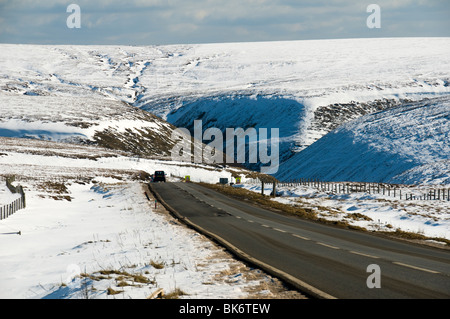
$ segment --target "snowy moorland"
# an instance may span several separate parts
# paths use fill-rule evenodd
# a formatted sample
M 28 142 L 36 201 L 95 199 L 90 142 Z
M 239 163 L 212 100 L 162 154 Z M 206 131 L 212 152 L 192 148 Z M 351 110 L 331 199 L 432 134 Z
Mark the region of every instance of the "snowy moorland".
M 282 287 L 271 277 L 236 261 L 208 240 L 181 225 L 144 194 L 142 177 L 156 170 L 165 170 L 172 181 L 188 176 L 195 182 L 216 183 L 222 177 L 232 179 L 237 174 L 247 175 L 248 171 L 235 168 L 176 162 L 167 157 L 175 142 L 170 136 L 176 126 L 192 129 L 193 120 L 203 119 L 203 128 L 280 128 L 280 179 L 307 177 L 326 179 L 424 184 L 448 190 L 449 180 L 450 38 L 398 38 L 393 39 L 364 39 L 130 47 L 120 46 L 57 46 L 0 44 L 0 204 L 7 204 L 18 197 L 5 188 L 3 178 L 13 175 L 26 191 L 27 207 L 0 222 L 1 298 L 147 298 L 160 287 L 168 294 L 179 289 L 186 293 L 180 298 L 221 298 L 298 296 Z M 287 204 L 308 206 L 322 218 L 341 221 L 369 230 L 414 232 L 428 237 L 450 239 L 450 201 L 408 200 L 367 193 L 335 194 L 304 186 L 279 188 L 284 195 L 273 199 Z M 243 187 L 259 193 L 261 186 L 242 179 Z
M 284 171 L 278 175 L 280 179 L 285 180 L 300 178 L 313 178 L 325 181 L 345 181 L 378 182 L 401 184 L 450 184 L 450 97 L 408 103 L 397 107 L 367 115 L 346 123 L 326 135 L 303 151 L 298 153 L 284 163 Z
M 425 186 L 397 185 L 396 196 L 391 192 L 372 192 L 356 191 L 347 193 L 321 189 L 313 184 L 308 185 L 289 184 L 277 187 L 277 196 L 272 199 L 284 204 L 298 206 L 309 209 L 316 214 L 316 218 L 351 226 L 371 232 L 382 232 L 387 234 L 410 233 L 407 237 L 417 239 L 422 242 L 435 243 L 441 247 L 447 247 L 450 240 L 450 202 L 448 198 L 437 200 L 425 199 L 423 195 L 433 189 Z M 254 192 L 261 193 L 261 184 L 249 182 L 239 186 Z M 265 185 L 264 194 L 270 196 L 273 190 L 272 185 Z M 448 185 L 440 190 L 450 195 L 450 189 Z M 415 196 L 414 200 L 408 199 L 407 194 Z M 401 191 L 403 195 L 401 199 L 398 195 Z
M 405 102 L 417 101 L 450 94 L 450 67 L 450 38 L 387 38 L 383 39 L 361 39 L 183 45 L 137 47 L 117 46 L 78 46 L 0 45 L 0 96 L 8 92 L 20 96 L 49 96 L 56 99 L 64 97 L 113 99 L 147 110 L 178 127 L 192 128 L 194 120 L 203 119 L 203 130 L 213 126 L 223 130 L 228 127 L 280 128 L 280 160 L 285 161 L 343 123 Z M 290 168 L 281 164 L 279 174 L 286 174 Z M 7 99 L 1 103 L 11 104 L 10 110 L 18 102 Z
M 122 152 L 95 147 L 26 139 L 0 138 L 3 146 L 0 158 L 0 171 L 2 176 L 15 176 L 15 184 L 21 184 L 25 190 L 27 207 L 0 221 L 0 259 L 2 263 L 0 298 L 37 298 L 68 299 L 95 298 L 146 299 L 161 288 L 168 297 L 172 293 L 181 298 L 269 298 L 290 297 L 304 298 L 300 294 L 288 290 L 276 279 L 233 259 L 229 254 L 206 238 L 189 229 L 170 216 L 150 195 L 148 200 L 143 172 L 165 169 L 170 181 L 178 181 L 180 176 L 190 175 L 193 181 L 217 182 L 221 176 L 231 178 L 231 172 L 202 166 L 184 166 L 174 162 L 125 156 Z M 3 178 L 0 193 L 0 204 L 16 199 L 5 186 Z
M 90 97 L 60 96 L 38 96 L 20 95 L 9 92 L 3 92 L 0 96 L 0 136 L 34 139 L 81 144 L 91 144 L 129 152 L 143 156 L 170 156 L 170 151 L 176 142 L 170 138 L 174 127 L 168 123 L 149 113 L 116 100 Z

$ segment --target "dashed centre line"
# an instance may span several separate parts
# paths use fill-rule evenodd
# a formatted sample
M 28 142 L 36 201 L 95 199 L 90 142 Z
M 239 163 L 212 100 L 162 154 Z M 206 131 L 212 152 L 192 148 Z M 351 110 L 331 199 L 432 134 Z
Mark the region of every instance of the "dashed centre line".
M 411 265 L 399 262 L 392 261 L 394 262 L 391 263 L 401 266 L 430 273 L 436 274 L 440 274 L 440 272 L 424 268 Z M 379 259 L 380 257 L 360 252 L 356 251 L 354 251 L 348 250 L 349 253 L 362 256 L 375 259 Z M 338 250 L 342 249 L 339 247 L 335 246 L 321 242 L 316 242 L 316 244 L 333 249 Z M 272 229 L 279 232 L 285 233 L 289 233 L 289 232 L 278 228 L 272 227 L 268 225 L 264 224 L 259 224 L 263 227 Z M 306 241 L 310 241 L 312 239 L 296 234 L 290 233 L 290 235 Z M 245 219 L 251 223 L 255 223 L 255 221 L 249 219 Z M 239 216 L 235 216 L 236 218 L 241 219 L 243 218 Z
M 338 247 L 334 246 L 320 242 L 317 242 L 317 244 L 330 248 L 335 249 L 341 249 Z
M 306 237 L 295 234 L 292 234 L 293 236 L 304 240 L 308 240 L 309 242 L 310 239 Z
M 355 251 L 349 251 L 349 253 L 350 253 L 358 255 L 367 257 L 372 258 L 378 259 L 379 257 L 363 253 Z
M 400 262 L 393 262 L 393 264 L 394 264 L 410 268 L 418 270 L 435 274 L 439 274 L 441 272 L 439 272 L 432 270 L 411 265 L 402 263 Z

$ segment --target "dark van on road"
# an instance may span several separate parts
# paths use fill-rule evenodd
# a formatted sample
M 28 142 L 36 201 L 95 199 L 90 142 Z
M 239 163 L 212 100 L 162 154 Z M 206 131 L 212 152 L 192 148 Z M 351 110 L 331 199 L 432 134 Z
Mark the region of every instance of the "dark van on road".
M 166 182 L 165 172 L 163 171 L 155 171 L 153 178 L 153 182 Z

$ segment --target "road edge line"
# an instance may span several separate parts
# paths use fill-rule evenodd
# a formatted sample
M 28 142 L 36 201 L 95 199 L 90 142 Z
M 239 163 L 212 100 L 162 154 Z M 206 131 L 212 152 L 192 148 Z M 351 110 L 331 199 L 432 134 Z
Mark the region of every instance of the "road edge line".
M 224 239 L 204 229 L 191 221 L 187 218 L 182 216 L 174 209 L 162 199 L 160 195 L 152 188 L 150 183 L 147 184 L 150 191 L 161 204 L 176 218 L 192 228 L 223 246 L 230 252 L 239 258 L 262 269 L 266 272 L 286 282 L 295 287 L 300 291 L 306 294 L 319 299 L 337 299 L 337 298 L 314 287 L 299 279 L 292 276 L 253 257 L 252 257 Z

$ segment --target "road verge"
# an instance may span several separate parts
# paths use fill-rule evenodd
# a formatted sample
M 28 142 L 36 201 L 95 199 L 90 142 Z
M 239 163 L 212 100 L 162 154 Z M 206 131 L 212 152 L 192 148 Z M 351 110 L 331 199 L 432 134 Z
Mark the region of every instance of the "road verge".
M 181 216 L 178 211 L 165 202 L 152 186 L 149 182 L 148 187 L 150 191 L 157 200 L 160 203 L 176 218 L 185 224 L 219 244 L 225 248 L 231 253 L 238 258 L 261 269 L 269 274 L 274 276 L 297 289 L 312 298 L 319 299 L 336 299 L 335 297 L 320 290 L 310 285 L 303 281 L 292 276 L 249 255 L 219 236 L 208 231 L 194 223 L 186 217 Z

